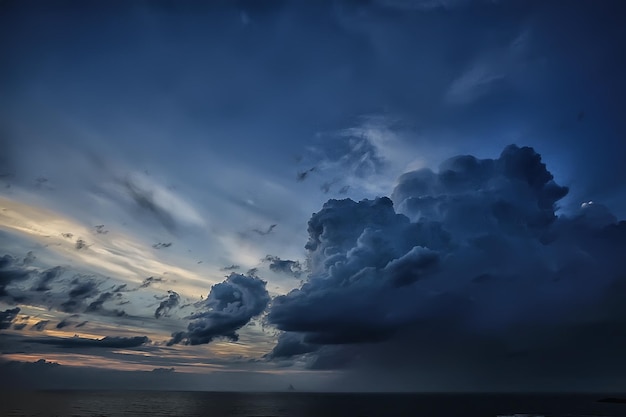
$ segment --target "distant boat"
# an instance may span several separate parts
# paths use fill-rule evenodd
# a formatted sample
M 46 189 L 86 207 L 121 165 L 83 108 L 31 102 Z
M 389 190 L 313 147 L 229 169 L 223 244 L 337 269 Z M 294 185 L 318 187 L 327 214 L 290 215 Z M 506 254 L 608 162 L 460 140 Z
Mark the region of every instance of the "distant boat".
M 287 391 L 295 391 L 295 388 L 291 383 L 288 387 Z

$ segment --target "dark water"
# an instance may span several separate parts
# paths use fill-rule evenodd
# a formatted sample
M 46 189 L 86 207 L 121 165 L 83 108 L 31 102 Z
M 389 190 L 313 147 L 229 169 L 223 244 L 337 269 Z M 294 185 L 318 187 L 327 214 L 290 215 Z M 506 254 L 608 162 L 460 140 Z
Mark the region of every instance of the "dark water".
M 604 395 L 554 395 L 488 394 L 336 394 L 298 393 L 233 393 L 138 391 L 63 391 L 9 392 L 0 392 L 0 416 L 83 416 L 87 417 L 148 416 L 198 416 L 217 417 L 226 416 L 249 417 L 292 417 L 366 417 L 495 417 L 501 415 L 526 414 L 530 416 L 626 416 L 626 405 L 597 403 Z

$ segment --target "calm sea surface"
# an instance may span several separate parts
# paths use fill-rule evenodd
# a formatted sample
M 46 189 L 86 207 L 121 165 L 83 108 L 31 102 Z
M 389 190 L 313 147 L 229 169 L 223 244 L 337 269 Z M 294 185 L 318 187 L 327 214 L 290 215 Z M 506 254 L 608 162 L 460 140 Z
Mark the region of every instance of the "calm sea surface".
M 146 416 L 197 416 L 218 417 L 225 416 L 248 417 L 299 417 L 394 417 L 492 417 L 517 414 L 532 416 L 626 416 L 626 405 L 598 403 L 598 399 L 605 396 L 596 394 L 588 395 L 433 394 L 334 394 L 300 393 L 237 393 L 146 391 L 62 391 L 8 392 L 0 392 L 0 416 L 83 416 L 87 417 Z

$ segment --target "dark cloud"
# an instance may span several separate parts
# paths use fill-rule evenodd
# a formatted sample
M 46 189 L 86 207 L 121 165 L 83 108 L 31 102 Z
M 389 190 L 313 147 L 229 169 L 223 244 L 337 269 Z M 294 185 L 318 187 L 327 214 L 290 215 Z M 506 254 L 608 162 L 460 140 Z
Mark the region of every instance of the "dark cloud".
M 28 251 L 22 262 L 23 265 L 29 265 L 33 263 L 36 259 L 37 258 L 33 251 Z
M 86 249 L 90 247 L 89 246 L 83 239 L 78 239 L 75 243 L 75 248 L 78 250 Z
M 85 326 L 88 322 L 89 321 L 83 321 L 77 324 L 76 325 L 75 327 L 78 328 Z
M 273 359 L 289 358 L 295 356 L 317 351 L 321 346 L 303 342 L 303 335 L 297 333 L 285 332 L 280 335 L 275 346 L 267 356 L 268 358 Z
M 13 325 L 13 329 L 19 331 L 24 329 L 27 325 L 27 323 L 16 323 Z
M 167 298 L 161 302 L 155 311 L 154 315 L 156 319 L 159 319 L 160 317 L 167 316 L 172 309 L 176 307 L 180 304 L 180 296 L 176 292 L 169 290 Z
M 42 320 L 31 326 L 31 330 L 40 331 L 44 331 L 49 323 L 50 323 L 50 320 Z
M 159 242 L 154 244 L 151 246 L 155 249 L 168 248 L 174 244 L 171 242 L 165 243 Z
M 61 234 L 63 238 L 69 239 L 73 238 L 74 235 L 71 233 L 63 233 Z
M 164 279 L 160 277 L 155 277 L 151 276 L 151 277 L 146 278 L 139 287 L 140 288 L 146 288 L 155 283 L 159 283 L 164 282 Z
M 9 255 L 0 256 L 0 297 L 6 296 L 8 295 L 6 288 L 14 282 L 29 278 L 30 273 L 31 271 L 20 265 L 16 259 Z
M 173 373 L 175 372 L 175 368 L 171 367 L 172 368 L 164 368 L 160 367 L 162 368 L 155 368 L 151 371 L 155 373 L 166 374 Z
M 223 267 L 219 270 L 224 271 L 231 271 L 235 270 L 240 269 L 240 265 L 232 264 L 231 265 Z
M 4 310 L 3 312 L 0 312 L 0 329 L 7 329 L 12 326 L 11 325 L 21 310 L 19 307 L 14 307 L 16 308 Z
M 97 234 L 107 234 L 108 232 L 109 231 L 104 228 L 105 226 L 103 225 L 98 225 L 94 226 L 94 229 Z
M 73 313 L 81 311 L 85 309 L 85 304 L 86 300 L 98 294 L 98 284 L 93 279 L 82 276 L 77 276 L 70 283 L 70 289 L 68 293 L 69 298 L 60 305 L 61 312 Z
M 156 202 L 152 191 L 143 188 L 138 184 L 135 183 L 130 180 L 126 180 L 123 184 L 132 200 L 135 202 L 136 206 L 150 214 L 166 229 L 171 232 L 176 228 L 176 223 L 174 218 L 171 213 L 170 213 Z
M 58 329 L 62 329 L 62 328 L 70 326 L 74 324 L 75 324 L 75 322 L 71 320 L 69 319 L 71 318 L 65 318 L 59 322 L 55 327 Z M 73 317 L 78 317 L 76 316 L 70 316 Z
M 47 337 L 45 338 L 32 338 L 27 340 L 30 343 L 42 344 L 68 348 L 136 348 L 151 342 L 147 336 L 121 337 L 107 336 L 100 339 L 92 339 L 75 336 L 70 338 Z
M 219 337 L 227 338 L 234 341 L 238 340 L 237 330 L 246 325 L 252 318 L 261 314 L 265 309 L 270 299 L 269 295 L 266 289 L 266 282 L 256 277 L 232 273 L 223 282 L 213 285 L 206 299 L 201 302 L 201 309 L 192 315 L 187 331 L 174 333 L 168 345 L 180 343 L 191 345 L 206 344 Z
M 113 292 L 105 292 L 100 294 L 99 294 L 98 298 L 89 304 L 85 310 L 86 313 L 101 312 L 103 309 L 103 305 L 106 301 L 110 300 L 113 296 Z
M 296 180 L 299 182 L 301 182 L 305 180 L 309 175 L 309 174 L 313 172 L 318 168 L 315 167 L 313 167 L 309 169 L 304 171 L 299 171 L 296 176 Z
M 275 224 L 271 224 L 268 228 L 264 230 L 258 229 L 253 229 L 253 232 L 257 234 L 262 236 L 269 235 L 274 229 L 277 225 Z
M 37 292 L 45 291 L 50 291 L 49 283 L 59 277 L 63 273 L 64 269 L 59 266 L 55 267 L 51 268 L 41 272 L 39 275 L 39 280 L 32 288 L 33 291 L 39 291 Z
M 330 200 L 309 220 L 307 245 L 309 274 L 303 286 L 273 300 L 268 316 L 269 322 L 283 332 L 270 358 L 307 354 L 310 367 L 323 368 L 350 363 L 344 359 L 360 356 L 382 364 L 398 343 L 407 343 L 406 351 L 422 352 L 424 360 L 434 352 L 444 360 L 449 351 L 461 373 L 459 361 L 469 363 L 476 360 L 485 373 L 496 372 L 487 357 L 504 357 L 524 345 L 532 345 L 534 351 L 567 349 L 568 344 L 582 343 L 583 334 L 577 330 L 585 323 L 603 323 L 610 319 L 626 325 L 615 286 L 626 286 L 626 265 L 620 260 L 626 244 L 626 228 L 602 204 L 586 203 L 575 216 L 556 215 L 557 203 L 568 191 L 557 184 L 537 153 L 529 147 L 508 146 L 496 160 L 462 156 L 445 161 L 436 173 L 426 169 L 403 174 L 391 198 L 369 200 Z M 592 348 L 583 356 L 589 365 L 599 350 Z M 566 338 L 549 334 L 554 327 L 568 334 Z M 593 338 L 592 325 L 585 325 L 585 338 Z M 352 362 L 367 369 L 366 360 Z M 524 360 L 529 369 L 540 365 Z M 420 360 L 410 360 L 412 371 Z M 481 345 L 490 355 L 480 354 Z M 400 357 L 395 366 L 402 367 Z
M 267 255 L 263 260 L 265 262 L 269 262 L 269 267 L 272 271 L 289 275 L 296 277 L 300 277 L 302 273 L 302 264 L 298 261 L 288 260 L 284 260 L 279 257 L 271 255 Z

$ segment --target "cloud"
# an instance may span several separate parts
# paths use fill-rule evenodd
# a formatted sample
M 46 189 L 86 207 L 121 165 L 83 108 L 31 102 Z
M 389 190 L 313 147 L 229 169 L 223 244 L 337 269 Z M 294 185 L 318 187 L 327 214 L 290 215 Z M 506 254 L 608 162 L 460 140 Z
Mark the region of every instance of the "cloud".
M 74 313 L 85 309 L 85 300 L 98 294 L 98 285 L 94 280 L 84 276 L 76 276 L 71 282 L 71 288 L 68 293 L 69 298 L 60 305 L 61 312 Z
M 0 312 L 0 329 L 8 329 L 11 325 L 17 316 L 17 314 L 22 310 L 18 307 L 14 307 L 16 308 L 4 310 L 3 312 Z
M 617 301 L 607 302 L 615 285 L 626 286 L 626 269 L 620 255 L 626 246 L 626 222 L 618 222 L 601 203 L 584 204 L 575 216 L 556 215 L 558 202 L 569 190 L 557 184 L 537 153 L 532 148 L 510 145 L 496 159 L 479 159 L 472 156 L 459 156 L 443 162 L 437 172 L 426 169 L 409 172 L 400 177 L 391 199 L 385 197 L 357 202 L 350 200 L 330 200 L 309 220 L 307 250 L 308 277 L 301 287 L 274 299 L 268 313 L 267 320 L 283 332 L 269 358 L 281 358 L 303 354 L 311 358 L 309 366 L 324 355 L 337 359 L 346 356 L 347 348 L 355 358 L 361 354 L 370 361 L 382 363 L 398 343 L 407 343 L 406 351 L 437 352 L 444 361 L 445 352 L 454 350 L 456 359 L 470 363 L 475 359 L 485 366 L 485 373 L 495 371 L 478 347 L 489 343 L 491 353 L 505 357 L 507 353 L 520 348 L 520 340 L 538 350 L 575 343 L 576 337 L 546 339 L 552 325 L 571 330 L 573 336 L 583 323 L 606 321 L 622 309 Z M 473 346 L 464 353 L 452 348 L 448 343 Z M 586 357 L 589 362 L 594 354 L 593 348 Z M 374 368 L 363 361 L 357 366 Z M 422 360 L 408 361 L 414 365 Z
M 170 310 L 178 306 L 180 302 L 180 296 L 176 292 L 169 290 L 168 293 L 168 297 L 163 301 L 159 305 L 155 311 L 154 315 L 156 319 L 158 319 L 169 314 Z
M 302 266 L 299 261 L 288 260 L 284 260 L 277 256 L 268 255 L 262 260 L 265 262 L 269 262 L 269 268 L 270 270 L 278 273 L 282 273 L 287 275 L 291 275 L 295 277 L 299 277 L 302 273 Z
M 226 266 L 225 266 L 219 269 L 222 271 L 231 271 L 235 270 L 240 269 L 240 265 L 233 264 Z
M 253 232 L 257 233 L 259 235 L 264 236 L 270 234 L 274 229 L 277 225 L 275 224 L 271 224 L 266 230 L 254 229 L 253 228 Z
M 8 295 L 6 288 L 14 282 L 29 278 L 30 270 L 18 264 L 17 260 L 8 254 L 0 257 L 0 297 L 6 296 Z
M 171 242 L 165 243 L 159 242 L 154 244 L 151 246 L 155 249 L 168 248 L 174 244 Z
M 231 273 L 223 282 L 213 285 L 206 299 L 202 303 L 201 309 L 192 315 L 187 331 L 174 333 L 168 345 L 180 343 L 190 345 L 207 344 L 220 336 L 234 341 L 238 340 L 237 330 L 247 324 L 252 318 L 261 314 L 267 306 L 270 300 L 266 286 L 266 282 L 257 277 Z
M 177 195 L 170 189 L 159 184 L 148 176 L 136 173 L 134 173 L 122 182 L 124 189 L 133 202 L 135 206 L 149 214 L 163 226 L 168 231 L 173 232 L 178 226 L 182 224 L 194 226 L 205 226 L 205 221 L 191 205 L 181 197 Z
M 140 288 L 146 288 L 155 283 L 160 283 L 164 281 L 164 279 L 160 277 L 151 277 L 153 276 L 146 278 L 139 287 Z
M 267 356 L 270 359 L 274 359 L 289 358 L 293 356 L 314 352 L 320 349 L 320 345 L 309 344 L 303 341 L 303 335 L 296 333 L 286 332 L 280 334 L 276 344 L 272 350 Z
M 42 320 L 31 326 L 31 330 L 42 331 L 44 331 L 46 327 L 50 322 L 50 320 Z
M 166 374 L 173 373 L 175 372 L 175 368 L 171 367 L 172 368 L 165 368 L 162 367 L 158 368 L 154 368 L 152 371 L 152 372 L 162 374 Z
M 61 328 L 67 327 L 76 323 L 68 318 L 65 318 L 59 322 L 55 327 L 58 329 L 63 329 Z M 72 316 L 70 317 L 74 317 L 76 316 Z
M 92 339 L 75 336 L 70 338 L 49 337 L 43 338 L 31 338 L 27 341 L 31 343 L 50 345 L 67 348 L 137 348 L 150 342 L 150 339 L 146 336 L 124 337 L 107 336 L 100 339 Z
M 64 269 L 59 266 L 54 267 L 41 272 L 39 275 L 39 281 L 33 286 L 32 290 L 40 292 L 43 291 L 50 291 L 49 283 L 57 278 L 63 273 Z

